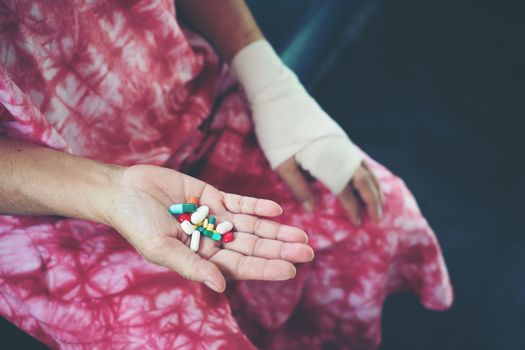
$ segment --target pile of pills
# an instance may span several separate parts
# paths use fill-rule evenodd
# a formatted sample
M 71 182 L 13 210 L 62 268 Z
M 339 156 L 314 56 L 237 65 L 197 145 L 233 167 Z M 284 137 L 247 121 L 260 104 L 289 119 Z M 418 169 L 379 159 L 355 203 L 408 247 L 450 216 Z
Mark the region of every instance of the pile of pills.
M 210 238 L 215 241 L 221 241 L 225 243 L 231 242 L 234 238 L 233 232 L 230 231 L 233 229 L 233 224 L 228 221 L 223 222 L 216 225 L 216 218 L 213 216 L 209 216 L 209 207 L 204 205 L 199 206 L 199 198 L 195 197 L 190 197 L 187 203 L 181 204 L 174 204 L 169 207 L 169 211 L 172 215 L 176 215 L 183 231 L 187 234 L 191 236 L 190 249 L 195 252 L 198 250 L 200 241 L 200 236 L 203 235 Z

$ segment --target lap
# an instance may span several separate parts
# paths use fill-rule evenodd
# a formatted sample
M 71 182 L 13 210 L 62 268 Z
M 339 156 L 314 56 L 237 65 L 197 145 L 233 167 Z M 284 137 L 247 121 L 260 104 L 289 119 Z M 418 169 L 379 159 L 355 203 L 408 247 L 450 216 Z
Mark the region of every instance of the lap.
M 311 344 L 313 334 L 334 334 L 338 329 L 335 324 L 345 325 L 346 331 L 339 335 L 356 343 L 377 344 L 380 338 L 380 319 L 383 302 L 389 293 L 403 290 L 414 291 L 425 306 L 434 309 L 448 308 L 452 302 L 452 291 L 439 246 L 434 233 L 421 213 L 414 198 L 402 180 L 365 154 L 366 161 L 380 182 L 385 202 L 383 218 L 377 223 L 366 216 L 361 227 L 355 227 L 349 221 L 343 208 L 335 197 L 321 183 L 313 182 L 312 186 L 316 200 L 316 209 L 314 213 L 305 212 L 278 176 L 272 171 L 256 141 L 250 117 L 243 97 L 236 92 L 224 99 L 223 109 L 219 108 L 209 131 L 211 146 L 200 165 L 197 176 L 223 190 L 274 200 L 283 206 L 284 214 L 276 220 L 303 228 L 309 235 L 309 241 L 316 251 L 315 261 L 300 268 L 297 279 L 277 283 L 255 282 L 238 282 L 230 295 L 236 316 L 243 320 L 241 324 L 252 337 L 261 339 L 262 329 L 274 341 L 284 332 L 289 340 L 299 342 L 301 335 L 289 336 L 298 325 L 290 325 L 296 314 L 302 323 L 309 319 L 315 324 L 305 330 L 304 344 Z
M 231 313 L 228 301 L 224 296 L 210 291 L 200 284 L 183 279 L 175 273 L 147 262 L 132 249 L 119 234 L 104 226 L 73 220 L 45 220 L 41 223 L 28 224 L 22 218 L 21 222 L 12 222 L 11 229 L 0 232 L 0 269 L 2 285 L 0 295 L 3 300 L 2 315 L 25 331 L 54 348 L 166 349 L 178 346 L 182 349 L 217 348 L 222 346 L 248 348 L 253 347 L 239 328 Z
M 314 335 L 319 339 L 328 333 L 328 339 L 338 332 L 356 341 L 378 341 L 381 303 L 388 293 L 400 290 L 414 290 L 426 306 L 437 309 L 448 307 L 453 299 L 451 289 L 439 246 L 431 229 L 419 210 L 413 197 L 402 181 L 381 165 L 368 158 L 369 165 L 379 178 L 385 199 L 384 218 L 378 223 L 366 218 L 360 228 L 351 225 L 337 199 L 318 183 L 312 183 L 318 206 L 314 213 L 305 212 L 267 163 L 253 135 L 253 128 L 242 95 L 234 93 L 224 98 L 207 132 L 208 146 L 193 174 L 225 191 L 272 199 L 282 204 L 285 213 L 277 220 L 306 229 L 317 255 L 313 262 L 300 267 L 297 278 L 284 282 L 241 282 L 233 284 L 229 292 L 229 299 L 245 331 L 255 338 L 264 329 L 273 334 L 269 342 L 288 336 L 292 341 L 309 343 Z M 164 348 L 179 344 L 190 348 L 206 342 L 244 348 L 251 346 L 232 315 L 228 299 L 162 268 L 144 261 L 122 237 L 107 227 L 74 220 L 2 218 L 0 222 L 0 270 L 2 281 L 1 295 L 6 302 L 0 311 L 5 317 L 52 346 L 66 348 L 83 343 L 90 347 L 124 344 L 126 348 L 141 347 Z M 304 338 L 293 335 L 291 320 L 313 320 L 317 328 L 305 330 Z

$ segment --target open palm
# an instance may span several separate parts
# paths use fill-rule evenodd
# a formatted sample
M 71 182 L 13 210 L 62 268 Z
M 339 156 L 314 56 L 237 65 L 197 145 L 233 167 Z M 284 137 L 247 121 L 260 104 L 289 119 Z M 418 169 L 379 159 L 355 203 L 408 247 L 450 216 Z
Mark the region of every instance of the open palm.
M 293 264 L 313 260 L 313 250 L 308 246 L 305 232 L 297 228 L 280 224 L 273 221 L 259 218 L 278 216 L 282 211 L 281 207 L 273 201 L 225 193 L 197 179 L 166 168 L 144 165 L 135 165 L 124 170 L 118 188 L 111 195 L 112 206 L 111 221 L 114 227 L 149 261 L 170 268 L 186 278 L 204 283 L 212 289 L 221 292 L 225 289 L 226 282 L 222 272 L 236 279 L 285 280 L 295 276 L 295 268 Z M 190 237 L 183 232 L 177 220 L 166 210 L 172 203 L 183 203 L 191 196 L 200 197 L 200 202 L 210 208 L 210 213 L 216 217 L 218 222 L 230 221 L 234 224 L 235 238 L 232 242 L 223 244 L 202 236 L 199 251 L 195 253 L 188 248 Z

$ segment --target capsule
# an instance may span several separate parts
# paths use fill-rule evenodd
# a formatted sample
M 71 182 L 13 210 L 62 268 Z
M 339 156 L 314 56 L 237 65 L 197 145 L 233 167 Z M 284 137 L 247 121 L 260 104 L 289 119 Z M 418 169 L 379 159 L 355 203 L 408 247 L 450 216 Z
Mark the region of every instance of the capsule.
M 233 225 L 232 223 L 228 221 L 225 221 L 217 225 L 216 230 L 218 233 L 223 234 L 233 229 Z
M 208 219 L 205 219 L 201 222 L 203 223 L 199 226 L 203 226 L 201 227 L 207 228 L 208 224 Z
M 190 248 L 192 251 L 197 252 L 199 247 L 200 239 L 200 235 L 201 235 L 200 231 L 196 230 L 191 234 Z
M 220 241 L 222 236 L 215 231 L 207 230 L 206 229 L 203 233 L 203 235 L 212 239 L 216 241 Z
M 181 223 L 185 221 L 191 221 L 191 216 L 189 214 L 185 213 L 184 214 L 180 214 L 178 217 L 179 224 L 180 223 Z
M 194 213 L 197 209 L 197 208 L 196 204 L 186 203 L 184 204 L 174 204 L 169 207 L 169 212 L 174 215 L 177 215 L 185 213 Z
M 190 198 L 189 196 L 188 203 L 189 203 L 197 205 L 199 204 L 199 197 L 197 197 L 191 196 Z
M 227 232 L 222 235 L 222 240 L 225 244 L 226 243 L 233 241 L 234 237 L 234 234 L 231 232 Z
M 181 223 L 181 227 L 186 234 L 191 235 L 194 231 L 196 228 L 196 226 L 191 224 L 192 223 L 188 221 L 184 221 Z
M 200 224 L 208 215 L 209 211 L 209 207 L 204 205 L 199 207 L 198 207 L 196 211 L 191 215 L 191 222 L 194 224 Z
M 214 216 L 210 216 L 208 220 L 208 223 L 211 224 L 215 225 L 216 223 L 216 218 Z

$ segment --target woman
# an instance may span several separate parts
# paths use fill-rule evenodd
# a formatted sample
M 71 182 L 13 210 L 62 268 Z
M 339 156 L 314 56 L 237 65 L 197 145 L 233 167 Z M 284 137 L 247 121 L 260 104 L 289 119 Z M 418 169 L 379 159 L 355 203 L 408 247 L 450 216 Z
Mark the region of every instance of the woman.
M 177 7 L 191 26 L 209 40 L 225 62 L 230 62 L 236 80 L 205 39 L 179 26 L 172 1 L 14 1 L 0 2 L 0 104 L 0 214 L 0 227 L 1 315 L 52 348 L 163 349 L 225 348 L 246 349 L 257 347 L 281 349 L 335 347 L 358 349 L 376 348 L 380 340 L 380 310 L 387 294 L 399 290 L 414 290 L 424 305 L 434 310 L 450 307 L 452 292 L 437 241 L 402 181 L 362 153 L 306 92 L 265 41 L 243 1 L 177 0 Z M 187 248 L 187 239 L 166 207 L 185 200 L 196 195 L 219 219 L 234 221 L 236 239 L 223 247 L 204 239 L 196 255 Z M 306 178 L 300 169 L 308 170 L 315 179 Z M 231 280 L 225 294 L 226 276 Z

